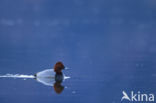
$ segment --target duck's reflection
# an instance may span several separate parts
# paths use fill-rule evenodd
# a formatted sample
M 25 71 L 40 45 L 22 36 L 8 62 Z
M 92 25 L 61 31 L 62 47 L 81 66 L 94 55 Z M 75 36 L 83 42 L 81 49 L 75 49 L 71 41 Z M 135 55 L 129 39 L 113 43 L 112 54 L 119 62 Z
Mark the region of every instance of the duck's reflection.
M 63 80 L 63 73 L 61 71 L 59 74 L 55 74 L 55 82 L 53 86 L 56 93 L 60 94 L 64 89 L 64 85 L 63 87 L 61 84 Z

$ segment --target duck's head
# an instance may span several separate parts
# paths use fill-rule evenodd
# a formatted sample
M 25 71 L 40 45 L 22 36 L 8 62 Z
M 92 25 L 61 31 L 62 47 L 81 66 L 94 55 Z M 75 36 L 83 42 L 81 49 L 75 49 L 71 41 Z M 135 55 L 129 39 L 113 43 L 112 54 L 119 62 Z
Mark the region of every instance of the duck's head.
M 61 63 L 60 61 L 56 63 L 54 67 L 54 73 L 55 71 L 57 75 L 58 74 L 62 73 L 62 71 L 65 67 L 62 62 Z

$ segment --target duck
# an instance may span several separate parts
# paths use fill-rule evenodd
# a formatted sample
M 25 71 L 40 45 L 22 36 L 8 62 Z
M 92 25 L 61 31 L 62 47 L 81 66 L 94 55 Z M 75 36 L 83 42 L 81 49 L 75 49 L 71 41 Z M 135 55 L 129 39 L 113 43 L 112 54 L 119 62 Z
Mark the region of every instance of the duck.
M 36 73 L 34 76 L 37 81 L 45 85 L 49 86 L 53 86 L 54 89 L 57 94 L 59 94 L 64 90 L 64 86 L 61 85 L 62 82 L 64 78 L 64 76 L 62 72 L 63 69 L 64 71 L 65 67 L 63 63 L 59 61 L 60 62 L 58 62 L 54 65 L 53 69 L 47 69 L 43 71 Z
M 52 86 L 54 82 L 56 82 L 61 83 L 63 80 L 65 76 L 63 75 L 62 70 L 66 69 L 65 68 L 64 64 L 60 61 L 56 62 L 56 63 L 53 68 L 54 69 L 47 69 L 37 73 L 34 75 L 35 79 L 40 82 L 46 85 Z
M 55 69 L 47 69 L 43 71 L 39 72 L 35 74 L 34 73 L 34 77 L 37 77 L 35 78 L 40 77 L 53 77 L 55 72 L 56 75 L 61 75 L 62 74 L 62 70 L 66 69 L 65 68 L 64 64 L 62 62 L 58 61 L 54 66 L 53 68 Z

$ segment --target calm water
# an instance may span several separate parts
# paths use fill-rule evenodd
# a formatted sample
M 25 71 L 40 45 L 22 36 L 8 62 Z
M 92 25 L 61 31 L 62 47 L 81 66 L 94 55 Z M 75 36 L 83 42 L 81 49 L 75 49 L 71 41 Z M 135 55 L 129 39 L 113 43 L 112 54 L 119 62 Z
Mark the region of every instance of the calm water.
M 32 75 L 38 72 L 49 68 L 53 68 L 53 66 L 57 61 L 61 61 L 70 69 L 63 72 L 72 78 L 66 80 L 61 84 L 65 87 L 61 94 L 57 94 L 52 86 L 46 86 L 33 79 L 26 79 L 0 78 L 0 103 L 63 103 L 119 103 L 121 100 L 123 90 L 128 93 L 132 91 L 144 93 L 152 93 L 156 95 L 156 26 L 156 4 L 155 0 L 79 0 L 5 0 L 1 0 L 0 3 L 0 76 L 8 73 L 13 74 L 21 74 Z

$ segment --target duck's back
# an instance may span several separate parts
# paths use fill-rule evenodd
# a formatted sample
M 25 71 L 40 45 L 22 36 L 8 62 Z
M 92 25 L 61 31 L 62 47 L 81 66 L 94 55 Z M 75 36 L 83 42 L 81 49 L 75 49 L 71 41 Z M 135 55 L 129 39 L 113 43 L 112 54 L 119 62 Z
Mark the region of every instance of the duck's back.
M 41 77 L 45 78 L 49 78 L 53 77 L 51 78 L 55 77 L 55 73 L 53 69 L 47 69 L 43 71 L 37 73 L 36 76 L 38 78 L 43 78 Z

